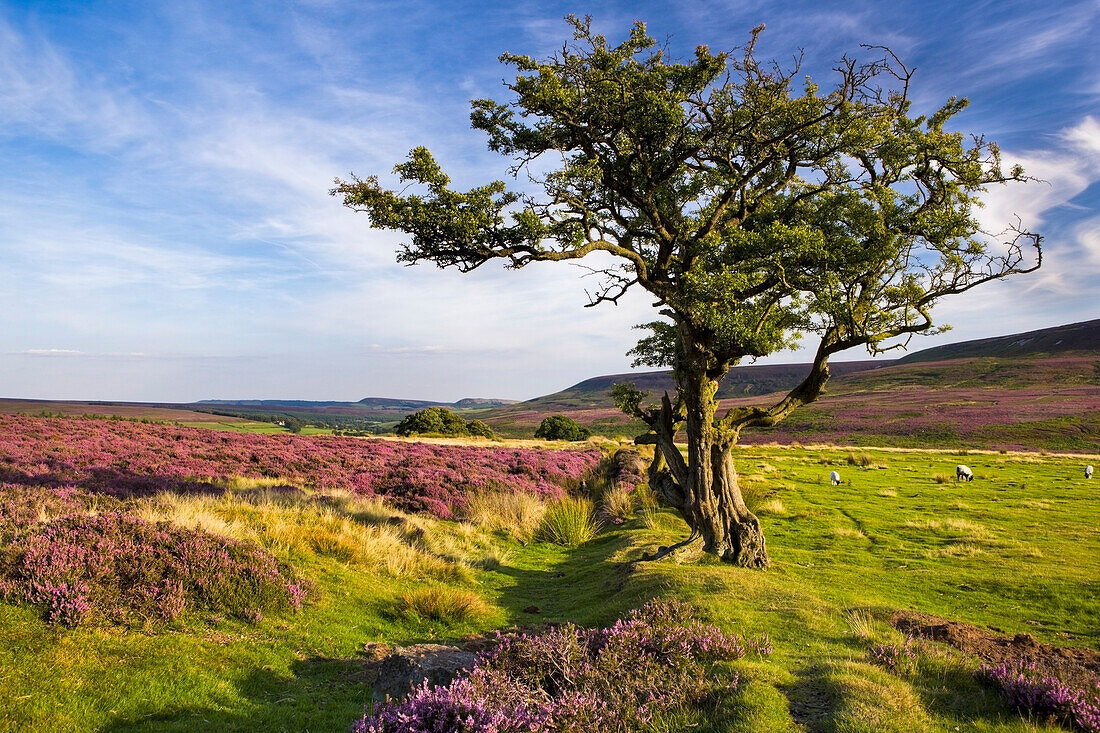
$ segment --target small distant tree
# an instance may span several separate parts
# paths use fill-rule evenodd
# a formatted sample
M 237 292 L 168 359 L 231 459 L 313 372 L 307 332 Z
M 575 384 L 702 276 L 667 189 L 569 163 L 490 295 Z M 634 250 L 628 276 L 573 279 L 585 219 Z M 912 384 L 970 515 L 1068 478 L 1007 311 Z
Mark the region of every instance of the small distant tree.
M 590 20 L 570 17 L 574 42 L 546 60 L 505 53 L 500 60 L 517 68 L 508 105 L 487 99 L 473 101 L 472 124 L 488 134 L 489 148 L 513 159 L 511 171 L 533 181 L 524 191 L 510 191 L 503 181 L 457 191 L 429 151 L 421 146 L 395 168 L 403 183 L 399 191 L 388 190 L 374 177 L 338 182 L 332 193 L 369 216 L 372 226 L 403 231 L 410 237 L 397 256 L 405 264 L 426 261 L 468 272 L 496 259 L 515 269 L 534 262 L 574 260 L 602 252 L 597 271 L 605 277 L 588 305 L 618 301 L 630 288 L 643 288 L 653 297 L 661 315 L 633 352 L 637 364 L 671 368 L 678 388 L 654 404 L 628 384 L 615 389 L 616 404 L 651 428 L 636 442 L 656 445 L 648 484 L 680 512 L 705 550 L 742 566 L 764 567 L 769 561 L 759 521 L 747 508 L 738 485 L 732 450 L 744 429 L 770 427 L 823 393 L 832 355 L 860 346 L 873 353 L 904 346 L 912 335 L 938 332 L 930 313 L 939 300 L 1041 265 L 1040 237 L 1015 225 L 998 235 L 982 233 L 972 213 L 985 186 L 1026 180 L 1020 167 L 1003 170 L 998 146 L 945 128 L 968 102 L 953 97 L 929 115 L 913 115 L 909 91 L 912 74 L 889 49 L 867 46 L 868 62 L 842 57 L 827 90 L 802 76 L 797 61 L 789 68 L 757 60 L 754 49 L 761 25 L 741 50 L 715 54 L 702 45 L 688 62 L 670 62 L 640 21 L 617 47 L 591 31 Z M 816 339 L 816 351 L 803 381 L 777 401 L 719 411 L 717 386 L 733 366 L 792 347 L 807 336 Z M 674 441 L 681 432 L 687 439 L 686 457 Z
M 487 424 L 479 420 L 466 421 L 460 416 L 445 407 L 440 406 L 427 408 L 408 415 L 395 427 L 394 432 L 398 435 L 407 437 L 416 434 L 429 434 L 451 436 L 477 436 L 491 438 L 495 437 L 493 432 Z
M 496 436 L 488 424 L 480 420 L 475 419 L 466 423 L 466 428 L 468 433 L 473 436 L 485 437 L 491 439 Z
M 467 435 L 466 423 L 461 417 L 444 407 L 429 407 L 406 416 L 395 428 L 395 433 L 402 436 L 417 434 Z
M 550 440 L 580 441 L 588 439 L 591 434 L 589 430 L 583 427 L 571 418 L 561 415 L 553 415 L 543 419 L 535 433 L 535 438 Z

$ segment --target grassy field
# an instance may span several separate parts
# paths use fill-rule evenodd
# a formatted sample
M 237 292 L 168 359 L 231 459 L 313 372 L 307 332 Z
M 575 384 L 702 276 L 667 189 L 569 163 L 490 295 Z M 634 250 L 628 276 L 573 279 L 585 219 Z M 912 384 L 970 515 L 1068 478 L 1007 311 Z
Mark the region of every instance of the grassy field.
M 130 628 L 96 625 L 68 630 L 43 623 L 39 610 L 0 604 L 0 730 L 190 731 L 223 730 L 344 731 L 359 716 L 371 695 L 364 645 L 374 642 L 456 641 L 497 629 L 564 621 L 603 625 L 655 597 L 675 597 L 694 603 L 727 630 L 770 634 L 775 652 L 769 657 L 731 663 L 746 682 L 722 717 L 694 729 L 702 731 L 1056 731 L 1041 721 L 1026 721 L 1006 709 L 995 692 L 972 678 L 975 662 L 944 646 L 918 640 L 916 663 L 899 675 L 869 663 L 866 649 L 875 641 L 900 642 L 903 637 L 886 622 L 894 610 L 910 609 L 1033 637 L 1052 644 L 1100 648 L 1100 483 L 1083 479 L 1083 465 L 1097 457 L 861 449 L 756 447 L 740 450 L 741 479 L 764 526 L 774 567 L 766 572 L 735 569 L 689 553 L 658 562 L 638 562 L 643 554 L 686 536 L 684 523 L 668 510 L 645 511 L 574 549 L 532 541 L 476 521 L 457 523 L 401 514 L 376 501 L 341 495 L 277 495 L 241 481 L 226 496 L 159 497 L 137 501 L 141 515 L 257 541 L 317 583 L 303 611 L 252 623 L 217 618 L 201 621 L 184 616 L 165 627 Z M 422 615 L 410 598 L 439 595 L 446 589 L 473 593 L 481 602 L 469 614 Z M 974 483 L 954 483 L 954 466 L 966 462 L 977 474 Z M 843 484 L 829 485 L 831 470 L 840 471 Z

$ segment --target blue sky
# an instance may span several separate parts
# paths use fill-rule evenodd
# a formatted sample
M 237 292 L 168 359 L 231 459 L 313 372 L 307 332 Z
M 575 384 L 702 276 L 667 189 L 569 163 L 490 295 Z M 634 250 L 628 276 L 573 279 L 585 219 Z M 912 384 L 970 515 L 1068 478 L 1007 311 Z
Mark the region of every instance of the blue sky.
M 1100 2 L 817 1 L 481 2 L 0 2 L 0 397 L 182 401 L 207 398 L 358 399 L 368 395 L 447 400 L 476 396 L 524 399 L 559 389 L 590 376 L 627 371 L 634 324 L 653 318 L 642 293 L 617 307 L 584 308 L 586 282 L 578 268 L 549 262 L 512 273 L 489 267 L 472 274 L 396 265 L 396 233 L 378 232 L 326 194 L 335 176 L 386 174 L 417 144 L 430 147 L 460 187 L 504 177 L 506 161 L 488 152 L 482 134 L 468 128 L 469 99 L 488 96 L 503 100 L 501 51 L 548 56 L 569 36 L 564 15 L 590 13 L 599 31 L 618 41 L 637 18 L 683 58 L 702 42 L 714 49 L 735 48 L 761 21 L 768 27 L 758 47 L 762 57 L 786 60 L 804 48 L 805 71 L 826 85 L 831 62 L 865 43 L 889 45 L 917 73 L 912 88 L 918 109 L 928 111 L 951 95 L 967 96 L 972 106 L 957 118 L 957 129 L 985 133 L 1044 183 L 991 190 L 982 218 L 998 228 L 1016 214 L 1047 238 L 1043 271 L 942 303 L 937 315 L 955 328 L 945 336 L 914 341 L 913 349 L 1100 317 Z M 801 361 L 803 354 L 787 352 L 772 361 Z

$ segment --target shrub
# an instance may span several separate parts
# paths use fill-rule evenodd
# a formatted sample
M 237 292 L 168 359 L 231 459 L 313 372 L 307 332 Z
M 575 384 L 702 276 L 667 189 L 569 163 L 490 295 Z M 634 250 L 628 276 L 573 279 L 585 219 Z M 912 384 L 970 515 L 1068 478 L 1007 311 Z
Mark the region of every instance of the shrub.
M 406 416 L 395 426 L 395 434 L 402 436 L 410 436 L 416 434 L 469 435 L 466 422 L 458 415 L 443 407 L 429 407 Z
M 590 437 L 590 431 L 577 423 L 571 418 L 560 415 L 552 415 L 543 419 L 533 437 L 548 440 L 582 441 Z
M 705 665 L 716 661 L 739 659 L 749 650 L 763 655 L 771 652 L 766 639 L 754 643 L 699 621 L 689 605 L 673 601 L 651 603 L 608 628 L 588 631 L 569 624 L 534 635 L 522 634 L 500 638 L 497 647 L 480 658 L 468 678 L 461 678 L 444 687 L 422 687 L 403 702 L 385 702 L 353 725 L 353 733 L 393 733 L 408 731 L 494 731 L 498 733 L 546 733 L 569 730 L 602 733 L 649 730 L 652 720 L 690 711 L 714 692 Z M 739 683 L 736 675 L 724 690 L 735 690 Z
M 571 547 L 585 543 L 595 537 L 600 527 L 594 516 L 594 509 L 591 501 L 583 498 L 564 497 L 549 504 L 543 517 L 537 536 L 551 543 Z
M 466 430 L 469 435 L 474 436 L 483 437 L 491 439 L 495 437 L 495 435 L 490 427 L 484 422 L 476 419 L 466 423 Z
M 400 615 L 407 618 L 417 618 L 452 623 L 456 623 L 483 618 L 489 613 L 489 608 L 483 599 L 472 591 L 439 585 L 422 588 L 406 592 L 400 598 L 398 609 Z
M 153 496 L 168 492 L 192 495 L 224 494 L 230 477 L 273 480 L 319 491 L 345 490 L 363 496 L 386 496 L 401 510 L 428 512 L 449 520 L 473 491 L 523 491 L 546 497 L 557 497 L 580 484 L 597 466 L 602 456 L 598 450 L 514 449 L 410 443 L 325 436 L 253 435 L 174 426 L 87 419 L 41 418 L 0 415 L 0 452 L 5 462 L 3 480 L 15 488 L 7 493 L 0 484 L 0 504 L 8 504 L 8 494 L 14 497 L 12 512 L 24 514 L 28 508 L 14 509 L 21 501 L 18 487 L 39 486 L 49 489 L 75 487 L 80 495 L 99 498 L 104 509 L 104 495 L 120 498 Z M 50 507 L 84 502 L 74 495 Z M 5 508 L 0 507 L 0 524 L 5 524 Z
M 1056 677 L 1041 676 L 1036 673 L 1034 663 L 1025 664 L 1005 662 L 995 667 L 983 666 L 977 673 L 979 677 L 992 682 L 999 686 L 1007 703 L 1011 708 L 1027 715 L 1042 718 L 1050 717 L 1086 733 L 1100 733 L 1100 688 L 1094 689 L 1091 694 L 1068 686 Z
M 621 448 L 611 457 L 610 468 L 610 478 L 613 483 L 625 486 L 629 492 L 634 487 L 647 481 L 647 473 L 648 467 L 647 462 L 638 451 L 626 448 Z
M 895 644 L 875 643 L 868 650 L 868 657 L 871 662 L 884 667 L 889 671 L 896 674 L 907 671 L 917 656 L 911 647 L 913 637 L 908 637 L 901 648 Z
M 0 558 L 0 574 L 7 597 L 12 600 L 43 606 L 47 622 L 76 626 L 94 614 L 115 622 L 172 620 L 186 609 L 211 613 L 226 613 L 243 619 L 260 620 L 264 611 L 299 609 L 309 589 L 266 551 L 254 544 L 225 539 L 203 532 L 178 528 L 166 523 L 152 523 L 117 511 L 97 516 L 68 516 L 48 522 L 14 541 Z

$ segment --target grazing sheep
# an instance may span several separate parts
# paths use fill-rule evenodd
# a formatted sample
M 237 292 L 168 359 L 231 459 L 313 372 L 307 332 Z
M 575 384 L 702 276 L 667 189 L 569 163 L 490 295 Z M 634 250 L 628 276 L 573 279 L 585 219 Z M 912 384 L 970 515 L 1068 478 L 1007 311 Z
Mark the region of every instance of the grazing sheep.
M 840 485 L 841 481 L 839 473 L 836 471 L 832 471 L 829 476 L 831 485 Z
M 1085 468 L 1085 479 L 1091 479 L 1094 471 L 1093 465 L 1087 465 Z
M 956 465 L 956 480 L 973 481 L 974 475 L 971 469 L 967 466 L 963 464 Z

